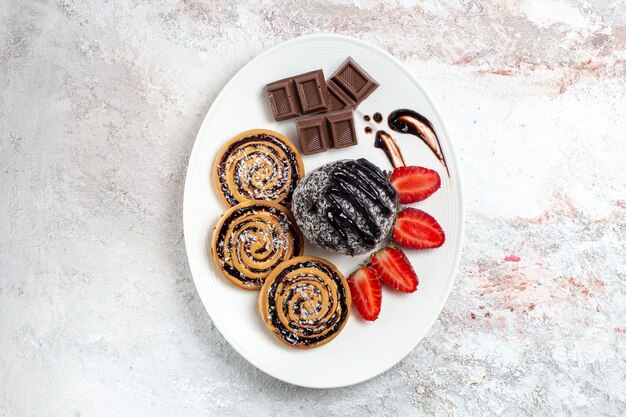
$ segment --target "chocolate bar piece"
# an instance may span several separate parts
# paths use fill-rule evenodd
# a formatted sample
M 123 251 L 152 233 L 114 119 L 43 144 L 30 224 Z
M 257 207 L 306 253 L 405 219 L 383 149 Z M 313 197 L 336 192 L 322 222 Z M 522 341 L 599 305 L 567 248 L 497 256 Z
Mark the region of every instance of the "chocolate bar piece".
M 266 90 L 273 115 L 276 121 L 284 120 L 298 116 L 302 114 L 299 107 L 291 78 L 286 78 L 266 85 Z
M 302 114 L 310 114 L 320 112 L 324 112 L 328 110 L 328 92 L 322 69 L 309 72 L 292 77 L 293 82 L 298 96 L 302 112 Z
M 357 144 L 357 140 L 353 117 L 353 113 L 352 109 L 347 109 L 325 115 L 328 125 L 328 129 L 331 140 L 332 147 L 337 148 L 342 148 L 355 145 Z
M 307 155 L 325 151 L 330 148 L 342 148 L 358 144 L 354 124 L 352 108 L 339 111 L 320 115 L 316 115 L 296 120 L 296 124 L 301 150 L 303 154 Z
M 354 100 L 357 106 L 375 90 L 379 84 L 362 68 L 350 57 L 337 69 L 330 80 L 336 84 L 341 89 L 351 98 Z
M 326 119 L 323 115 L 316 115 L 296 120 L 296 126 L 298 133 L 301 151 L 303 154 L 308 155 L 325 151 L 329 148 L 330 144 Z
M 266 85 L 266 90 L 274 118 L 279 121 L 303 115 L 329 111 L 329 96 L 323 71 L 320 69 L 280 80 L 271 83 Z
M 346 94 L 336 83 L 331 80 L 327 81 L 327 87 L 329 95 L 329 110 L 334 112 L 335 111 L 342 110 L 348 108 L 354 108 L 356 105 L 355 101 Z

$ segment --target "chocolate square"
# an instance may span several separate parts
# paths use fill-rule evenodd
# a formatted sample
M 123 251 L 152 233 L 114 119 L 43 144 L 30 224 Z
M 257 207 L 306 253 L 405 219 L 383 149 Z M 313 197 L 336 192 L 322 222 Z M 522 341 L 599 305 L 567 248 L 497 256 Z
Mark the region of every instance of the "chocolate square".
M 348 108 L 354 108 L 356 105 L 355 101 L 351 98 L 333 81 L 329 80 L 327 83 L 327 87 L 329 95 L 329 111 L 335 111 L 342 110 Z
M 306 155 L 322 152 L 328 149 L 330 144 L 325 117 L 322 115 L 318 115 L 296 120 L 296 127 L 297 129 L 301 152 Z
M 291 78 L 287 78 L 267 84 L 266 90 L 273 115 L 276 121 L 284 120 L 301 115 L 299 107 Z
M 292 77 L 296 92 L 298 96 L 302 114 L 310 114 L 320 112 L 324 112 L 328 110 L 328 92 L 324 76 L 322 69 L 302 74 Z
M 348 109 L 328 114 L 326 116 L 332 146 L 335 148 L 342 148 L 355 145 L 357 144 L 357 140 L 353 117 L 353 113 L 352 109 Z
M 367 98 L 379 85 L 373 78 L 350 57 L 348 57 L 346 61 L 338 68 L 331 78 L 331 80 L 356 102 L 357 105 Z

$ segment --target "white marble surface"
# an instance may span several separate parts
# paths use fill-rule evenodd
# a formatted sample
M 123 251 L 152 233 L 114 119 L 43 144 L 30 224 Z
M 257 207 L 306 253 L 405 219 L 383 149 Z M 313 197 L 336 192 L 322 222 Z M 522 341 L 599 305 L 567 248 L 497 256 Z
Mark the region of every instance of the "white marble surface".
M 312 0 L 308 2 L 178 0 L 89 2 L 74 0 L 0 0 L 0 417 L 42 416 L 391 415 L 622 416 L 626 414 L 626 9 L 625 1 L 528 0 L 520 1 L 445 2 Z M 335 390 L 310 390 L 287 385 L 261 373 L 239 356 L 216 331 L 197 296 L 187 264 L 182 233 L 182 198 L 186 162 L 203 116 L 224 83 L 250 58 L 283 40 L 313 32 L 337 32 L 362 38 L 389 50 L 423 80 L 443 113 L 461 156 L 467 205 L 466 242 L 457 281 L 442 315 L 423 342 L 402 362 L 382 376 L 357 386 Z

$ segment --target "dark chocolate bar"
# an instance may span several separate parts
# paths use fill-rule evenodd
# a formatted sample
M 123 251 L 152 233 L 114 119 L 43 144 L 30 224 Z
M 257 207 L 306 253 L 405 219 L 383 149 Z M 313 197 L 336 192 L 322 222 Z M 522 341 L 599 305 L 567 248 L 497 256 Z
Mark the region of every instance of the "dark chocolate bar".
M 353 113 L 352 109 L 347 109 L 325 115 L 326 117 L 332 147 L 337 148 L 342 148 L 355 145 L 357 144 L 357 140 L 353 117 Z
M 289 119 L 302 115 L 302 113 L 298 104 L 298 98 L 293 88 L 293 83 L 289 77 L 269 84 L 264 88 L 270 101 L 270 106 L 274 115 L 274 119 L 277 121 Z
M 322 69 L 301 74 L 292 78 L 298 97 L 302 114 L 311 114 L 319 112 L 324 112 L 328 110 L 328 92 Z
M 273 115 L 276 121 L 284 120 L 302 115 L 299 106 L 291 78 L 286 78 L 266 85 L 266 90 Z
M 330 79 L 330 81 L 334 83 L 353 100 L 354 100 L 357 106 L 375 90 L 379 84 L 362 68 L 349 56 L 346 61 L 340 66 Z
M 328 129 L 325 117 L 322 115 L 316 115 L 296 120 L 296 127 L 297 129 L 301 152 L 306 155 L 312 154 L 325 151 L 329 148 L 330 144 L 328 133 Z
M 329 96 L 323 71 L 320 69 L 280 80 L 271 83 L 266 85 L 266 90 L 273 115 L 276 121 L 284 120 L 302 115 L 329 111 Z
M 330 148 L 341 148 L 351 146 L 357 144 L 356 131 L 354 126 L 353 113 L 352 109 L 347 109 L 336 112 L 312 116 L 296 120 L 296 124 L 301 151 L 303 154 L 307 155 L 325 151 Z
M 356 105 L 355 101 L 342 90 L 336 83 L 331 80 L 327 81 L 327 87 L 329 95 L 329 111 L 335 111 L 342 110 L 348 108 L 354 108 Z

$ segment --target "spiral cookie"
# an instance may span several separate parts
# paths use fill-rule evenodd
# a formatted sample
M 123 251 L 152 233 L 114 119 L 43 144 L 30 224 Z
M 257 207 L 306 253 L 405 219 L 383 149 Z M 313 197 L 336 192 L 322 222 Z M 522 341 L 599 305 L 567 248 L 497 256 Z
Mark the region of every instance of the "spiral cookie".
M 259 295 L 259 308 L 263 319 L 269 329 L 285 344 L 298 348 L 310 348 L 322 345 L 333 339 L 343 328 L 349 315 L 351 304 L 351 298 L 349 288 L 345 279 L 335 266 L 323 259 L 309 256 L 300 256 L 282 263 L 267 277 Z
M 215 164 L 213 176 L 218 193 L 223 201 L 228 205 L 233 206 L 241 202 L 249 200 L 268 200 L 284 205 L 290 204 L 293 191 L 298 181 L 304 174 L 304 167 L 300 156 L 297 150 L 288 139 L 276 132 L 268 130 L 257 129 L 243 132 L 232 139 L 223 146 L 219 152 Z
M 290 212 L 285 208 L 275 203 L 264 201 L 254 200 L 242 203 L 228 209 L 219 220 L 213 232 L 211 252 L 220 271 L 224 277 L 232 283 L 244 289 L 255 290 L 259 289 L 268 275 L 282 262 L 291 258 L 302 254 L 303 247 L 302 236 Z

